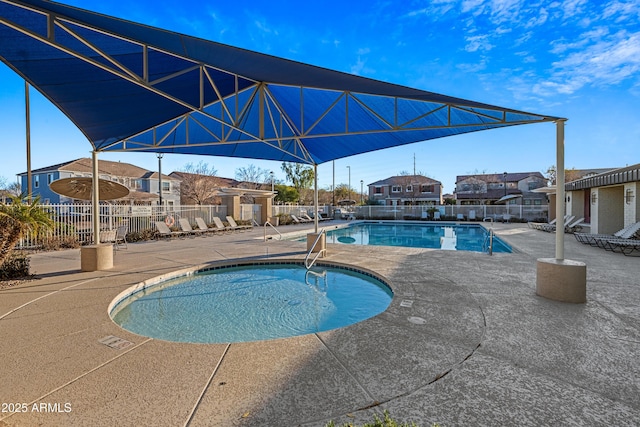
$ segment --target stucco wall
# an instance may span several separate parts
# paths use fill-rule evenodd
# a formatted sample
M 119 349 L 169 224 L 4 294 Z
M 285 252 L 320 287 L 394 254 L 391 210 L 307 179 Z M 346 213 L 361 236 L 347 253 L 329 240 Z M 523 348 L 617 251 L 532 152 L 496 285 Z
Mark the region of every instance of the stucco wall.
M 638 197 L 638 191 L 640 188 L 640 183 L 636 182 L 626 183 L 624 187 L 624 227 L 640 221 L 640 200 Z M 627 193 L 630 197 L 627 202 Z
M 591 232 L 602 234 L 611 234 L 623 228 L 625 224 L 623 194 L 624 196 L 624 186 L 620 186 L 592 189 L 592 193 L 596 192 L 596 203 L 592 207 Z

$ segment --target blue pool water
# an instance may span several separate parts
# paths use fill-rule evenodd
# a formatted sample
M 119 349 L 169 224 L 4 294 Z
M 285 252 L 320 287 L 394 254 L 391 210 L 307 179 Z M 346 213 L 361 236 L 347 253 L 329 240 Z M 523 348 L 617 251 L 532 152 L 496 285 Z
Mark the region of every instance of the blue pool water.
M 111 312 L 112 319 L 123 328 L 141 335 L 171 341 L 201 343 L 225 343 L 262 340 L 294 336 L 330 330 L 356 323 L 383 312 L 390 304 L 393 294 L 387 285 L 371 276 L 341 268 L 315 267 L 309 272 L 302 266 L 294 264 L 266 264 L 215 269 L 171 280 L 136 293 L 122 300 Z
M 327 230 L 327 243 L 392 246 L 483 252 L 487 252 L 488 244 L 488 230 L 478 224 L 436 223 L 369 222 L 353 223 L 349 227 L 332 230 Z M 500 239 L 494 236 L 493 241 L 493 252 L 512 252 L 511 247 Z

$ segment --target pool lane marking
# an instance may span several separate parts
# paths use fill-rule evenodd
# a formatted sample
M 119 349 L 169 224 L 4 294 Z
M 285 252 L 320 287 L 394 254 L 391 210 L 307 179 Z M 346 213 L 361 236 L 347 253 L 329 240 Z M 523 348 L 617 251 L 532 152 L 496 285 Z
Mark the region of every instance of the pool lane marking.
M 149 338 L 144 341 L 119 354 L 112 358 L 104 362 L 90 370 L 82 374 L 60 386 L 52 390 L 27 404 L 29 408 L 30 407 L 37 402 L 42 400 L 56 392 L 68 386 L 90 374 L 107 365 L 132 351 L 148 342 L 154 340 L 151 338 Z M 13 412 L 7 416 L 0 419 L 0 421 L 6 419 L 20 412 Z
M 0 316 L 0 320 L 21 309 L 39 300 L 55 294 L 81 285 L 89 283 L 96 280 L 101 278 L 92 278 L 87 280 L 86 280 L 55 291 L 49 293 L 41 296 L 25 303 L 19 306 Z
M 192 409 L 187 419 L 184 424 L 185 427 L 189 426 L 191 423 L 196 411 L 200 404 L 206 392 L 209 388 L 213 380 L 213 379 L 222 363 L 224 359 L 230 348 L 231 344 L 229 342 L 226 347 L 222 355 L 219 359 L 214 369 L 202 391 L 198 397 L 195 404 Z

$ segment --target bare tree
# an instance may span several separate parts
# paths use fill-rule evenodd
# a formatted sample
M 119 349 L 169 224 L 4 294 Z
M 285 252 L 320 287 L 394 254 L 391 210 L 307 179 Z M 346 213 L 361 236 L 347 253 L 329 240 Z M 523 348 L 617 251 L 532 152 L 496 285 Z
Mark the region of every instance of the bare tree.
M 235 174 L 236 180 L 241 181 L 247 188 L 258 189 L 263 189 L 266 184 L 269 184 L 270 189 L 271 177 L 271 171 L 267 169 L 263 169 L 252 164 L 251 164 L 246 167 L 237 168 Z
M 181 197 L 181 203 L 186 204 L 195 204 L 199 205 L 208 204 L 215 204 L 219 203 L 217 196 L 218 190 L 221 186 L 221 179 L 216 176 L 217 170 L 201 160 L 197 165 L 190 163 L 187 164 L 178 172 L 173 173 L 181 179 L 180 189 Z

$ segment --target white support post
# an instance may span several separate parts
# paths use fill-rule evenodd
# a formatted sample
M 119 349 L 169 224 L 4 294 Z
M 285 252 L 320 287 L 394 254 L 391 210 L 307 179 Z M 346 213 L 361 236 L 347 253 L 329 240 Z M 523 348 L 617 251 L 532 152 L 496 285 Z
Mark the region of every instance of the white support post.
M 564 154 L 564 124 L 565 120 L 558 120 L 556 123 L 557 138 L 556 145 L 556 155 L 557 159 L 556 164 L 556 216 L 557 220 L 556 233 L 556 260 L 560 261 L 564 260 L 564 239 L 565 235 L 564 231 L 565 199 L 565 191 L 564 187 L 565 183 Z
M 93 241 L 95 245 L 100 245 L 100 224 L 99 201 L 99 175 L 98 162 L 97 151 L 93 150 L 92 153 L 92 205 L 93 233 L 94 236 Z
M 315 208 L 314 217 L 314 231 L 317 235 L 319 229 L 318 224 L 319 207 L 318 196 L 318 187 L 317 168 L 317 164 L 314 163 L 314 210 Z

